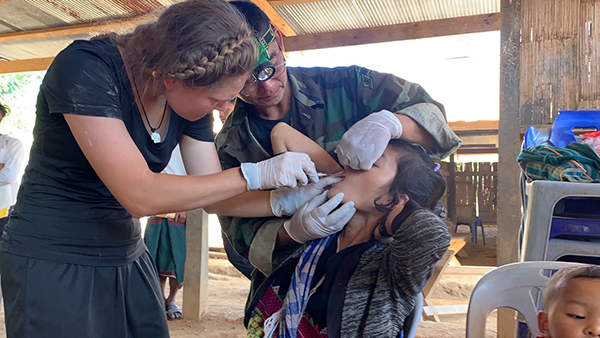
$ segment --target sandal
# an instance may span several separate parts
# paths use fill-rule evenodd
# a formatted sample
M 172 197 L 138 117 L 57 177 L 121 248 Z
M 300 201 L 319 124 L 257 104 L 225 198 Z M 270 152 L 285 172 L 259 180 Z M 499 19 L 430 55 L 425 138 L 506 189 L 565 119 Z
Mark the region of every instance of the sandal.
M 182 311 L 174 302 L 167 307 L 166 314 L 167 318 L 169 321 L 182 319 Z

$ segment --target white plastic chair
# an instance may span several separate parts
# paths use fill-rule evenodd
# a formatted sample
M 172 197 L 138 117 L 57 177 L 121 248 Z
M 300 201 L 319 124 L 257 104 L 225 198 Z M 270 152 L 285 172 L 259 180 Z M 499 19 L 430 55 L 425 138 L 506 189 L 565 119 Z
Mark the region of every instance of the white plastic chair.
M 466 338 L 478 338 L 485 337 L 486 318 L 491 311 L 498 308 L 506 307 L 514 309 L 523 315 L 533 337 L 540 334 L 537 323 L 537 314 L 542 305 L 540 300 L 549 279 L 549 274 L 544 272 L 550 270 L 554 271 L 562 268 L 579 265 L 580 263 L 548 261 L 527 261 L 507 264 L 490 271 L 483 276 L 475 286 L 471 295 L 467 315 Z

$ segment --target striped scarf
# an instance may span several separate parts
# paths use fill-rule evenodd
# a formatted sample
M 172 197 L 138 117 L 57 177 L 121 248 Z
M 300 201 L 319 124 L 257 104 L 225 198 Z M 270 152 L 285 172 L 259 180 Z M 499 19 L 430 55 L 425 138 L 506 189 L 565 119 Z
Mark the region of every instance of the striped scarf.
M 299 324 L 309 299 L 310 295 L 312 282 L 317 264 L 323 252 L 328 246 L 335 235 L 330 236 L 317 240 L 312 241 L 308 247 L 303 252 L 297 264 L 284 300 L 282 308 L 265 320 L 264 327 L 264 338 L 271 338 L 277 329 L 277 338 L 296 338 Z

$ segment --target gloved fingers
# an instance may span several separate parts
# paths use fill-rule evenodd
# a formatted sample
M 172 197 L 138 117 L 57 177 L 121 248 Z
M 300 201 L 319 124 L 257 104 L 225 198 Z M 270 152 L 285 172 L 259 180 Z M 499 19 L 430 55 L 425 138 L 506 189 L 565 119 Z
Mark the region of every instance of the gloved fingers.
M 327 200 L 327 191 L 325 191 L 314 197 L 300 209 L 310 211 L 324 204 Z
M 296 185 L 300 187 L 306 186 L 308 183 L 309 179 L 305 172 L 304 172 L 303 168 L 294 168 L 293 170 L 293 174 L 296 181 L 297 181 Z
M 349 167 L 348 166 L 349 160 L 345 152 L 341 146 L 341 141 L 340 144 L 337 145 L 334 151 L 338 156 L 338 160 L 343 168 Z
M 355 213 L 356 209 L 352 200 L 348 202 L 344 203 L 341 207 L 336 210 L 332 212 L 326 217 L 325 224 L 331 228 L 334 232 L 341 230 L 349 221 Z
M 294 219 L 286 221 L 283 225 L 284 229 L 288 234 L 290 238 L 296 242 L 301 244 L 306 242 L 309 239 L 304 239 L 306 238 L 296 236 L 296 234 L 293 230 L 292 228 Z
M 392 112 L 388 110 L 384 109 L 367 116 L 370 117 L 371 115 L 374 122 L 375 120 L 383 126 L 381 127 L 388 129 L 391 135 L 391 138 L 400 138 L 403 130 L 402 125 L 399 120 L 397 116 Z
M 308 177 L 309 180 L 313 182 L 319 182 L 319 179 L 315 164 L 314 163 L 307 154 L 301 154 L 305 156 L 300 160 L 302 161 L 303 177 Z M 309 182 L 308 181 L 301 181 L 301 185 L 305 185 Z
M 327 215 L 337 207 L 342 201 L 343 197 L 343 193 L 338 193 L 325 202 L 315 209 L 316 211 L 316 215 L 318 218 L 325 219 Z M 326 191 L 325 193 L 324 192 L 326 198 Z
M 396 115 L 387 110 L 383 110 L 371 114 L 354 124 L 343 136 L 335 151 L 342 166 L 351 168 L 357 170 L 370 170 L 373 164 L 381 155 L 387 146 L 390 139 L 400 138 L 402 134 L 402 126 Z
M 303 153 L 287 152 L 280 156 L 285 156 L 289 163 L 290 169 L 298 183 L 296 183 L 300 186 L 304 186 L 308 184 L 309 179 L 314 182 L 318 182 L 319 180 L 317 172 L 315 165 L 307 154 Z
M 374 145 L 372 149 L 370 149 L 368 156 L 361 157 L 359 156 L 355 165 L 361 170 L 370 170 L 375 162 L 381 157 L 387 146 L 389 142 L 388 139 L 383 147 L 382 144 Z
M 338 154 L 338 159 L 341 165 L 345 168 L 349 167 L 355 170 L 367 170 L 371 168 L 374 161 L 372 159 L 372 153 L 380 150 L 374 145 L 372 140 L 365 140 L 361 135 L 360 142 L 355 142 L 358 138 L 359 135 L 350 135 L 346 132 L 337 146 L 334 153 Z M 354 137 L 354 142 L 352 139 Z

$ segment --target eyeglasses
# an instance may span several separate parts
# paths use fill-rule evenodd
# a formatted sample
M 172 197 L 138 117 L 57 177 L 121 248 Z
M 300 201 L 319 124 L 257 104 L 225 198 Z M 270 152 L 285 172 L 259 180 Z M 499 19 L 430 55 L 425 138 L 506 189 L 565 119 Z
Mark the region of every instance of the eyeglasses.
M 251 74 L 249 77 L 240 93 L 240 94 L 244 96 L 248 96 L 252 94 L 257 90 L 259 86 L 263 81 L 258 81 L 255 75 Z M 284 72 L 286 64 L 285 58 L 281 63 L 274 65 L 275 69 L 274 74 L 269 79 L 277 78 Z

